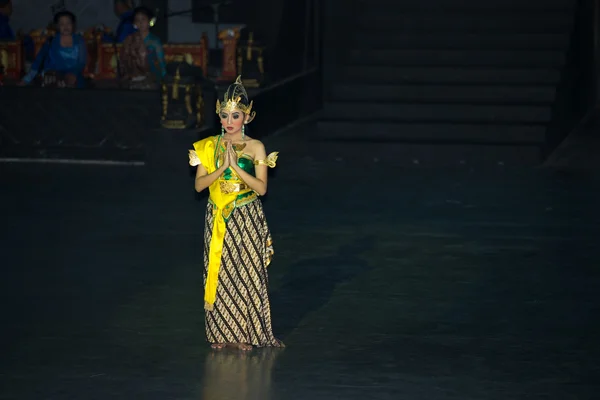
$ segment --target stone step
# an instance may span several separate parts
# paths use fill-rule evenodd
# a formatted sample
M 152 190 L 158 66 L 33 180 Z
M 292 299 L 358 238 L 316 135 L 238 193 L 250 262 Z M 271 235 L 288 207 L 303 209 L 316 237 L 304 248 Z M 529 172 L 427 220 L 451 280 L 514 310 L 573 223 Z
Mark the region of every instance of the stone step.
M 551 108 L 547 106 L 501 105 L 459 104 L 444 103 L 434 104 L 395 103 L 379 102 L 338 102 L 326 102 L 321 114 L 327 119 L 347 121 L 376 120 L 382 120 L 388 122 L 437 122 L 480 123 L 532 123 L 541 124 L 548 123 L 551 118 Z
M 539 166 L 543 160 L 543 151 L 540 145 L 526 145 L 467 144 L 451 143 L 433 145 L 425 143 L 406 143 L 394 142 L 388 143 L 366 142 L 349 142 L 321 140 L 312 142 L 306 151 L 313 158 L 319 160 L 336 161 L 341 164 L 345 163 L 356 169 L 357 164 L 366 167 L 377 164 L 392 168 L 404 167 L 411 168 L 438 168 L 442 167 L 473 168 L 497 167 L 498 168 Z M 390 169 L 392 173 L 398 169 Z
M 343 82 L 350 81 L 354 83 L 403 84 L 420 84 L 424 83 L 437 84 L 527 84 L 531 85 L 540 84 L 558 84 L 560 77 L 560 70 L 556 68 L 503 68 L 481 67 L 474 68 L 448 67 L 399 67 L 354 65 L 342 67 L 338 79 Z
M 393 101 L 421 103 L 425 102 L 434 103 L 438 102 L 457 103 L 493 103 L 550 104 L 554 101 L 556 91 L 554 86 L 547 85 L 543 86 L 518 86 L 496 85 L 492 86 L 478 85 L 392 85 L 388 84 L 384 85 L 349 83 L 340 83 L 333 86 L 331 96 L 331 100 L 352 101 Z
M 478 49 L 462 50 L 406 50 L 384 49 L 355 49 L 350 51 L 348 65 L 377 65 L 400 66 L 460 66 L 464 67 L 483 66 L 506 67 L 536 67 L 559 68 L 565 63 L 565 52 L 556 50 L 482 50 Z
M 322 120 L 317 123 L 317 137 L 322 139 L 348 141 L 404 142 L 444 143 L 457 142 L 466 143 L 493 143 L 500 144 L 531 143 L 543 144 L 546 137 L 546 125 L 504 124 L 425 123 L 366 121 L 344 121 Z
M 386 32 L 381 32 L 356 33 L 353 42 L 355 47 L 361 49 L 365 48 L 372 49 L 418 49 L 422 50 L 433 49 L 439 50 L 458 49 L 516 50 L 521 49 L 550 50 L 566 50 L 569 43 L 569 33 L 563 33 L 484 33 L 477 34 L 468 32 L 450 33 L 405 33 L 390 35 Z
M 526 1 L 518 0 L 488 0 L 484 1 L 478 0 L 427 0 L 409 1 L 387 0 L 359 0 L 357 3 L 359 9 L 363 12 L 369 12 L 370 10 L 388 13 L 398 10 L 423 10 L 437 12 L 449 10 L 481 10 L 497 12 L 504 10 L 560 10 L 573 9 L 577 3 L 575 0 L 530 0 Z
M 399 35 L 400 33 L 425 31 L 476 32 L 545 33 L 568 33 L 573 25 L 574 18 L 570 13 L 560 12 L 537 12 L 535 10 L 530 13 L 517 12 L 513 13 L 496 13 L 482 12 L 477 14 L 462 12 L 431 13 L 426 11 L 410 11 L 399 13 L 382 12 L 361 14 L 357 19 L 356 26 L 359 31 L 370 32 L 384 32 L 391 36 Z

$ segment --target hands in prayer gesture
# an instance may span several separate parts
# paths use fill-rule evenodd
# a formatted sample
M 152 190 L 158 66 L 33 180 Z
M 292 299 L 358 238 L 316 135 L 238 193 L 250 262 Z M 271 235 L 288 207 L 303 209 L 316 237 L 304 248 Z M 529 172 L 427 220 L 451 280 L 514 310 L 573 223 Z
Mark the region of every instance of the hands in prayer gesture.
M 233 167 L 237 166 L 238 156 L 233 147 L 233 146 L 232 142 L 228 141 L 227 140 L 225 150 L 223 156 L 224 158 L 222 167 L 226 168 Z
M 233 146 L 231 142 L 225 142 L 226 147 L 223 153 L 223 164 L 221 165 L 225 170 L 231 166 L 237 166 L 238 159 L 238 155 Z M 201 164 L 201 162 L 197 154 L 194 150 L 188 150 L 189 164 L 191 166 L 197 166 Z
M 230 141 L 228 148 L 229 157 L 230 159 L 230 163 L 232 167 L 237 167 L 238 161 L 238 155 L 234 148 L 233 144 Z

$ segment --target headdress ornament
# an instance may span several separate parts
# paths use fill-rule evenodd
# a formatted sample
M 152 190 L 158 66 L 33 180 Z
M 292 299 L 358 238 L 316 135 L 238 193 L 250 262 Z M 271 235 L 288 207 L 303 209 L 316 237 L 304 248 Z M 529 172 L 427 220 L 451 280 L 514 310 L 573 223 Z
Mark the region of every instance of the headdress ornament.
M 246 123 L 252 122 L 257 112 L 252 111 L 253 101 L 249 101 L 247 93 L 244 87 L 240 76 L 238 76 L 235 82 L 229 86 L 223 97 L 223 101 L 221 102 L 217 99 L 216 106 L 216 112 L 218 115 L 222 111 L 232 112 L 236 109 L 240 110 L 248 116 L 248 120 Z

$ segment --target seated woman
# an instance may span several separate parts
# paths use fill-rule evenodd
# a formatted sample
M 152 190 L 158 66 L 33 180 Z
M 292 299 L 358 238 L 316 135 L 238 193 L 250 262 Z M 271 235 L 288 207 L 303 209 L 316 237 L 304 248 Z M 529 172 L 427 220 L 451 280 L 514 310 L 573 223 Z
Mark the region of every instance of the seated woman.
M 123 84 L 132 89 L 156 89 L 166 72 L 166 67 L 163 49 L 160 39 L 150 32 L 150 28 L 153 24 L 154 16 L 151 10 L 145 7 L 139 7 L 134 10 L 134 21 L 137 31 L 131 34 L 124 40 L 120 60 L 120 76 Z
M 0 0 L 0 40 L 5 41 L 14 41 L 16 37 L 14 32 L 10 25 L 10 18 L 13 12 L 12 1 L 10 0 Z
M 23 78 L 23 84 L 30 84 L 39 73 L 43 75 L 44 86 L 73 87 L 83 87 L 85 83 L 83 74 L 87 61 L 87 50 L 84 38 L 80 35 L 74 33 L 76 23 L 76 19 L 75 15 L 68 11 L 61 11 L 55 15 L 54 22 L 59 33 L 54 37 L 49 39 L 39 51 L 31 67 L 31 71 Z

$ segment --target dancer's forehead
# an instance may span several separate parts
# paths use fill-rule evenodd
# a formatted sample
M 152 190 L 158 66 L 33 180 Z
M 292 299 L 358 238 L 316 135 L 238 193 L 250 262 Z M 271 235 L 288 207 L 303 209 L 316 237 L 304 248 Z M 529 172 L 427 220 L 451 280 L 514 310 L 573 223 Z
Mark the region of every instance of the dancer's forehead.
M 243 114 L 243 110 L 239 109 L 241 108 L 234 107 L 236 108 L 223 108 L 220 113 L 222 115 L 230 115 Z

